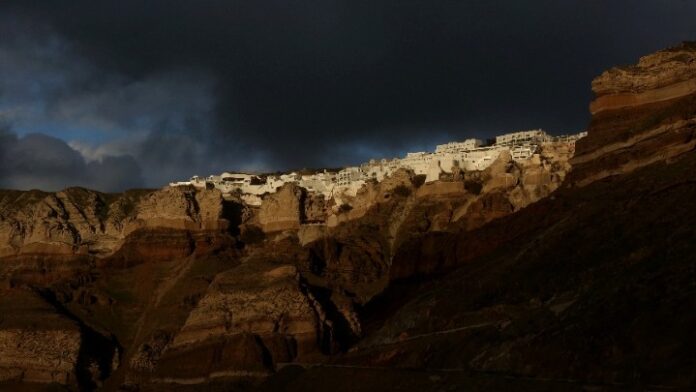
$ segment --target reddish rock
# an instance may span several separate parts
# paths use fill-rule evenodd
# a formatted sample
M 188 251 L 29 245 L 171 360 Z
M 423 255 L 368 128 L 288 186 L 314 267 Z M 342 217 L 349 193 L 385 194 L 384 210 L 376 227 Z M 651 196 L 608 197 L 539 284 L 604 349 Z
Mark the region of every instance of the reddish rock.
M 696 64 L 696 45 L 684 44 L 641 58 L 637 65 L 626 68 L 615 68 L 604 73 L 592 83 L 596 98 L 591 105 L 592 117 L 587 137 L 578 141 L 576 156 L 572 159 L 573 171 L 570 182 L 582 186 L 602 178 L 627 173 L 643 166 L 673 158 L 696 148 Z

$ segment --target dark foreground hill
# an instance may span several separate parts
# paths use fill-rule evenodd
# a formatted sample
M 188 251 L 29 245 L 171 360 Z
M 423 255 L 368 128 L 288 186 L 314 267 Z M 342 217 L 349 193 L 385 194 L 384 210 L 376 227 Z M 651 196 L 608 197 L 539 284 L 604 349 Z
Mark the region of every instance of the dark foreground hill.
M 588 390 L 592 387 L 622 390 L 688 388 L 696 384 L 696 208 L 696 154 L 690 154 L 674 162 L 651 165 L 624 176 L 602 180 L 581 189 L 564 190 L 513 215 L 499 219 L 473 232 L 429 235 L 409 245 L 401 262 L 414 266 L 427 260 L 437 264 L 453 258 L 464 265 L 434 278 L 396 285 L 375 302 L 397 301 L 400 306 L 379 308 L 382 320 L 357 346 L 330 364 L 303 369 L 288 367 L 269 380 L 268 387 L 281 385 L 290 390 L 330 389 L 339 391 L 388 389 L 392 386 L 404 390 L 446 390 L 452 383 L 469 390 Z M 468 252 L 476 253 L 479 242 L 496 242 L 495 249 L 482 256 L 466 258 Z

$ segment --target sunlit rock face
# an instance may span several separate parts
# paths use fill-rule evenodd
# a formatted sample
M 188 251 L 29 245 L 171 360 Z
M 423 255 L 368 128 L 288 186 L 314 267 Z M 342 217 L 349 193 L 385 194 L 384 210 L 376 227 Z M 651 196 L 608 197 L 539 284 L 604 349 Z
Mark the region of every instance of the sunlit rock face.
M 105 194 L 80 188 L 71 188 L 57 193 L 1 191 L 0 200 L 0 256 L 24 254 L 81 254 L 99 256 L 106 256 L 118 250 L 126 236 L 139 229 L 146 228 L 201 231 L 210 230 L 226 230 L 228 223 L 222 216 L 223 202 L 220 192 L 216 190 L 198 191 L 192 188 L 176 187 L 153 191 L 129 191 L 122 194 Z
M 606 71 L 592 82 L 592 88 L 597 96 L 596 100 L 591 103 L 591 112 L 595 113 L 606 110 L 615 109 L 622 106 L 635 106 L 640 104 L 665 100 L 693 93 L 696 87 L 686 88 L 681 86 L 692 86 L 696 69 L 696 43 L 686 43 L 642 57 L 637 64 L 625 67 L 617 67 Z M 618 97 L 634 97 L 623 102 Z M 643 96 L 638 94 L 653 93 Z
M 215 279 L 159 360 L 157 374 L 172 376 L 167 369 L 178 365 L 181 369 L 174 375 L 181 378 L 197 378 L 214 376 L 218 372 L 222 377 L 227 370 L 232 377 L 236 371 L 238 375 L 265 376 L 273 369 L 273 364 L 304 360 L 313 354 L 320 353 L 322 314 L 321 306 L 300 282 L 297 269 L 290 265 L 280 265 L 264 261 L 256 261 L 217 275 Z M 191 355 L 209 365 L 191 367 L 181 364 Z M 227 346 L 236 347 L 224 354 L 221 360 L 215 358 L 214 351 Z
M 136 218 L 136 222 L 130 230 L 139 227 L 167 228 L 189 230 L 226 230 L 226 222 L 222 219 L 223 211 L 223 200 L 220 191 L 214 190 L 197 191 L 193 188 L 179 187 L 167 187 L 146 196 L 138 206 L 138 212 Z
M 306 191 L 293 184 L 286 184 L 279 189 L 276 193 L 265 195 L 258 214 L 258 221 L 262 229 L 266 232 L 273 232 L 286 230 L 299 229 L 303 216 L 303 207 L 302 203 L 305 197 Z
M 151 260 L 166 259 L 176 256 L 184 256 L 193 252 L 197 245 L 203 247 L 212 244 L 199 238 L 224 233 L 229 229 L 229 221 L 223 217 L 224 202 L 219 191 L 178 187 L 152 191 L 130 191 L 120 194 L 105 194 L 81 188 L 71 188 L 57 193 L 4 191 L 0 191 L 0 256 L 6 260 L 0 264 L 0 273 L 9 277 L 39 270 L 45 271 L 42 277 L 34 273 L 36 279 L 51 280 L 51 275 L 60 276 L 64 267 L 77 263 L 86 266 L 91 261 L 98 260 L 101 264 L 110 258 L 118 260 L 133 259 L 132 255 L 139 255 L 141 261 L 149 254 Z
M 696 44 L 686 43 L 676 47 L 643 57 L 636 65 L 608 70 L 592 82 L 592 87 L 597 97 L 590 106 L 593 117 L 588 132 L 588 136 L 577 143 L 577 153 L 572 162 L 574 169 L 572 183 L 584 185 L 601 178 L 628 172 L 649 164 L 671 158 L 692 150 L 696 147 Z

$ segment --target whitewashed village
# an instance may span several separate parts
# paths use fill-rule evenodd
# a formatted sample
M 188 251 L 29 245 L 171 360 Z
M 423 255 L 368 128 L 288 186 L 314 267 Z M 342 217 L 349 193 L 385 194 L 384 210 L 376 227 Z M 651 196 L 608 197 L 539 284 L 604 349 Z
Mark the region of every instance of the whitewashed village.
M 507 151 L 515 162 L 522 162 L 536 158 L 541 147 L 546 143 L 564 142 L 574 146 L 576 141 L 587 135 L 587 132 L 560 136 L 553 136 L 540 129 L 503 134 L 495 137 L 495 141 L 486 146 L 481 139 L 468 139 L 461 142 L 453 142 L 437 145 L 434 152 L 409 152 L 402 158 L 371 160 L 358 166 L 346 167 L 338 171 L 324 171 L 311 174 L 300 174 L 296 172 L 277 175 L 263 175 L 248 173 L 225 172 L 219 175 L 211 175 L 206 177 L 194 176 L 187 181 L 171 182 L 170 187 L 188 186 L 219 189 L 225 195 L 234 195 L 241 198 L 247 204 L 253 206 L 261 205 L 263 195 L 274 193 L 285 184 L 293 183 L 312 193 L 322 194 L 326 200 L 333 199 L 340 200 L 342 196 L 355 196 L 368 181 L 380 182 L 399 169 L 410 169 L 417 175 L 425 175 L 425 184 L 439 180 L 443 174 L 451 174 L 454 170 L 469 171 L 481 171 L 490 166 L 502 152 Z

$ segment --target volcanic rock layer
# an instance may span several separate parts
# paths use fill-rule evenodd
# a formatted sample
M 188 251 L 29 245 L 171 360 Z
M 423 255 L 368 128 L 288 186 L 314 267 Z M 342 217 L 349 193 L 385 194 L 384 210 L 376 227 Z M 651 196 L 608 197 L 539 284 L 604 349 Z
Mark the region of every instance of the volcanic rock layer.
M 687 44 L 642 58 L 637 66 L 607 71 L 592 84 L 596 94 L 588 136 L 577 143 L 547 143 L 529 160 L 520 164 L 504 153 L 486 171 L 456 172 L 430 184 L 406 169 L 378 183 L 369 183 L 352 198 L 328 201 L 292 184 L 264 197 L 260 207 L 249 206 L 233 195 L 182 187 L 104 194 L 74 187 L 57 193 L 0 191 L 0 388 L 130 391 L 211 390 L 440 390 L 448 388 L 475 390 L 596 390 L 689 389 L 696 384 L 694 297 L 696 254 L 694 233 L 696 98 L 696 46 Z

